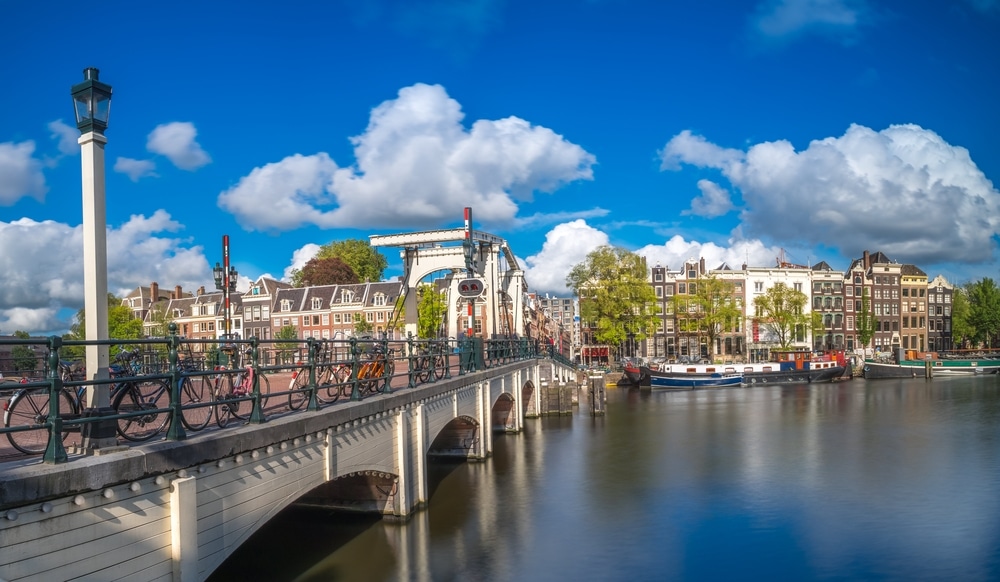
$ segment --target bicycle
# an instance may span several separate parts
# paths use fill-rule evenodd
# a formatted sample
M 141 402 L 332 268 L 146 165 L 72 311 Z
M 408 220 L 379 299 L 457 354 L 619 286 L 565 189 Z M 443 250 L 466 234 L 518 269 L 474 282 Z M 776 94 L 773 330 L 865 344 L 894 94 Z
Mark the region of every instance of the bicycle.
M 117 433 L 128 441 L 138 442 L 150 440 L 164 429 L 170 418 L 169 410 L 170 390 L 169 383 L 161 379 L 144 379 L 136 377 L 142 372 L 142 366 L 137 362 L 139 353 L 137 348 L 131 351 L 121 350 L 116 357 L 121 365 L 112 368 L 112 377 L 121 377 L 129 379 L 115 385 L 112 390 L 112 407 L 117 415 L 125 415 L 117 420 Z
M 439 345 L 435 344 L 420 347 L 418 354 L 419 354 L 414 363 L 414 370 L 416 379 L 422 383 L 429 381 L 432 373 L 437 380 L 441 380 L 444 376 L 446 364 L 444 355 Z
M 215 408 L 216 422 L 220 428 L 227 426 L 231 417 L 246 421 L 250 417 L 253 407 L 252 397 L 255 379 L 258 384 L 261 410 L 266 407 L 270 392 L 269 380 L 265 374 L 257 374 L 252 364 L 238 369 L 235 373 L 225 372 L 216 375 L 214 382 Z
M 388 348 L 388 356 L 377 343 L 368 355 L 369 361 L 362 364 L 358 371 L 359 389 L 362 395 L 378 392 L 384 387 L 388 386 L 394 374 L 394 361 L 392 357 L 394 349 Z
M 49 387 L 36 386 L 17 390 L 4 405 L 4 427 L 31 426 L 32 429 L 7 433 L 8 440 L 14 448 L 25 454 L 42 454 L 47 447 L 49 430 L 47 425 L 50 407 Z M 161 398 L 168 389 L 166 382 L 159 380 L 124 379 L 135 375 L 136 367 L 131 363 L 138 355 L 137 351 L 121 351 L 116 358 L 121 363 L 110 366 L 111 377 L 120 377 L 124 380 L 112 386 L 110 395 L 117 415 L 123 408 L 128 412 L 145 409 L 163 408 Z M 128 440 L 147 440 L 159 432 L 169 419 L 167 414 L 151 413 L 125 419 L 118 419 L 117 433 Z M 59 394 L 59 416 L 65 423 L 79 419 L 85 407 L 86 385 L 63 387 Z M 67 363 L 60 363 L 60 378 L 75 378 L 75 370 Z M 73 424 L 68 426 L 64 426 L 60 439 L 65 440 L 70 433 L 80 433 L 83 425 Z M 158 425 L 154 424 L 161 415 L 163 421 Z
M 346 390 L 346 383 L 351 377 L 351 366 L 345 362 L 333 363 L 327 363 L 330 359 L 329 354 L 324 352 L 321 363 L 317 365 L 316 381 L 317 383 L 316 396 L 320 405 L 337 401 Z M 302 368 L 294 373 L 289 385 L 288 407 L 292 410 L 298 410 L 309 398 L 309 374 L 307 368 Z

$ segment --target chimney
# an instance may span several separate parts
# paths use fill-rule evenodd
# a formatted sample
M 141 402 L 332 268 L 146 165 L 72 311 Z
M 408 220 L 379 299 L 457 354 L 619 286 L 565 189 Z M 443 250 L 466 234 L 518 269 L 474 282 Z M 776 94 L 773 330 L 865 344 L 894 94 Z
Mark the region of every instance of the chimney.
M 865 250 L 863 253 L 863 267 L 866 271 L 870 266 L 870 258 L 869 251 Z
M 155 304 L 159 299 L 158 295 L 159 291 L 158 284 L 157 282 L 151 282 L 150 287 L 150 298 L 151 304 Z
M 742 270 L 745 271 L 747 270 L 747 263 L 743 263 L 742 266 Z
M 174 297 L 176 299 L 181 299 L 182 295 L 182 288 L 180 285 L 176 285 L 178 286 L 175 286 Z
M 706 265 L 704 257 L 702 257 L 699 264 L 700 268 L 700 274 L 704 274 L 707 272 L 706 269 Z
M 197 291 L 197 295 L 200 296 L 204 295 L 205 293 L 205 288 L 204 286 L 200 286 Z

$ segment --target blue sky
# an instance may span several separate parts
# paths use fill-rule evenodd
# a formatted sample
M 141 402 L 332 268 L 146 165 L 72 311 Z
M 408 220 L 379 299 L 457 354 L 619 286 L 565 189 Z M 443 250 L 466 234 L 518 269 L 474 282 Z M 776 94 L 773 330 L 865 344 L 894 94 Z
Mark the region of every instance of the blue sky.
M 244 277 L 284 277 L 326 242 L 377 234 L 462 226 L 462 207 L 472 206 L 476 227 L 506 238 L 526 268 L 529 287 L 539 292 L 564 293 L 567 270 L 600 243 L 622 245 L 672 269 L 689 257 L 705 257 L 708 264 L 771 266 L 782 251 L 790 262 L 812 265 L 823 259 L 840 270 L 867 248 L 958 282 L 999 275 L 996 264 L 1000 214 L 998 135 L 1000 131 L 1000 4 L 995 0 L 900 1 L 848 0 L 645 1 L 385 0 L 311 2 L 104 2 L 81 11 L 79 3 L 0 1 L 2 67 L 7 87 L 0 100 L 0 332 L 61 333 L 83 301 L 80 160 L 68 89 L 93 65 L 114 89 L 107 149 L 109 290 L 120 294 L 155 280 L 163 287 L 212 288 L 211 266 L 221 259 L 221 236 L 230 235 L 232 261 Z M 388 249 L 389 278 L 401 273 L 397 253 Z

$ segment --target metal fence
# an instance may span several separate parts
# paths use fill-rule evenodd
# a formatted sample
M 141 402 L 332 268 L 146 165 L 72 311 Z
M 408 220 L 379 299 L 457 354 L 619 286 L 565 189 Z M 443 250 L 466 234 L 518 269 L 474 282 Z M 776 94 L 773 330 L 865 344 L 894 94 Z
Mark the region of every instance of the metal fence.
M 0 345 L 27 345 L 44 363 L 37 370 L 0 381 L 0 395 L 4 411 L 0 456 L 39 454 L 45 463 L 66 463 L 71 452 L 84 453 L 100 442 L 131 443 L 158 439 L 181 440 L 214 424 L 217 430 L 238 423 L 264 423 L 271 416 L 318 410 L 340 401 L 356 401 L 530 358 L 551 357 L 571 366 L 569 361 L 550 347 L 525 338 L 403 340 L 357 337 L 344 340 L 258 340 L 196 340 L 179 338 L 173 325 L 169 337 L 139 340 L 70 341 L 57 337 L 26 339 L 0 338 Z M 108 345 L 114 359 L 107 378 L 93 379 L 78 359 L 64 359 L 64 354 L 94 345 Z

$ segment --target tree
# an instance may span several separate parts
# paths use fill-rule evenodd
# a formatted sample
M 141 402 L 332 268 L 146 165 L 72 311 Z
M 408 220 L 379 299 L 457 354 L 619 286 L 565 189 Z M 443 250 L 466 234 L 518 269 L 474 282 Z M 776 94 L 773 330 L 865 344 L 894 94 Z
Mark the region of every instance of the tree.
M 635 339 L 641 341 L 654 331 L 657 325 L 657 318 L 654 309 L 656 299 L 653 288 L 648 282 L 645 261 L 642 257 L 623 248 L 604 245 L 589 253 L 584 261 L 574 266 L 567 278 L 566 283 L 579 298 L 582 322 L 596 325 L 595 342 L 619 347 L 631 332 Z
M 996 347 L 998 337 L 1000 337 L 1000 290 L 992 279 L 987 277 L 975 282 L 964 285 L 969 305 L 967 321 L 974 331 L 973 338 L 974 342 L 989 348 Z
M 862 288 L 861 309 L 857 314 L 855 324 L 858 338 L 862 348 L 867 348 L 870 344 L 875 334 L 877 321 L 873 314 L 867 288 Z
M 969 320 L 970 316 L 970 305 L 966 290 L 961 287 L 956 287 L 953 292 L 952 297 L 952 339 L 954 347 L 961 349 L 971 344 L 975 335 L 975 330 Z
M 808 302 L 808 297 L 800 291 L 795 290 L 782 283 L 776 283 L 763 294 L 754 299 L 756 314 L 760 319 L 760 324 L 768 330 L 776 337 L 781 349 L 788 349 L 795 340 L 797 333 L 813 327 L 813 321 L 811 316 L 803 311 Z
M 110 293 L 107 298 L 108 302 L 108 337 L 112 339 L 140 339 L 143 335 L 142 321 L 133 317 L 133 312 L 128 306 L 122 305 L 121 299 Z M 70 331 L 63 335 L 63 339 L 72 340 L 86 340 L 85 308 L 76 313 L 76 323 L 70 326 Z M 60 352 L 68 357 L 77 358 L 84 357 L 85 350 L 84 346 L 66 346 Z M 110 352 L 113 357 L 118 351 L 118 347 L 112 344 Z
M 279 362 L 283 364 L 287 364 L 291 362 L 292 356 L 299 343 L 293 341 L 298 339 L 296 327 L 289 324 L 281 327 L 274 337 L 274 339 L 279 340 L 276 344 L 278 354 Z
M 678 330 L 683 333 L 706 338 L 708 345 L 708 357 L 714 360 L 716 340 L 724 333 L 736 328 L 742 317 L 742 313 L 734 293 L 735 285 L 730 281 L 710 276 L 688 283 L 689 289 L 694 288 L 694 292 L 690 294 L 677 294 L 673 296 L 674 313 L 678 324 Z
M 447 300 L 446 295 L 443 291 L 439 291 L 432 285 L 425 284 L 418 287 L 418 338 L 426 339 L 438 337 L 440 329 L 447 311 Z
M 341 284 L 355 284 L 360 282 L 358 276 L 350 266 L 338 257 L 314 257 L 305 264 L 302 269 L 296 272 L 297 279 L 292 279 L 298 287 Z
M 321 246 L 315 257 L 320 259 L 337 257 L 350 267 L 357 276 L 360 282 L 376 282 L 381 280 L 388 263 L 385 257 L 365 240 L 361 239 L 348 239 L 341 241 L 331 242 Z M 292 273 L 292 284 L 297 287 L 302 287 L 300 271 L 295 269 Z
M 18 372 L 22 372 L 33 371 L 37 369 L 37 359 L 35 353 L 30 346 L 24 344 L 14 345 L 11 351 L 13 369 Z M 13 336 L 22 339 L 29 339 L 31 335 L 27 332 L 18 330 L 14 332 Z
M 357 335 L 371 333 L 374 329 L 371 323 L 367 321 L 363 314 L 356 312 L 354 315 L 354 331 Z

